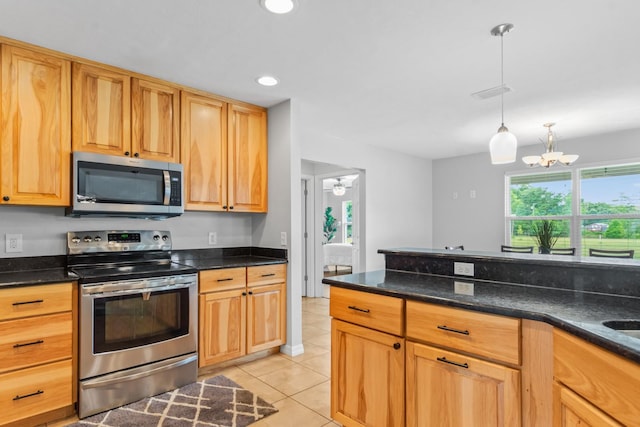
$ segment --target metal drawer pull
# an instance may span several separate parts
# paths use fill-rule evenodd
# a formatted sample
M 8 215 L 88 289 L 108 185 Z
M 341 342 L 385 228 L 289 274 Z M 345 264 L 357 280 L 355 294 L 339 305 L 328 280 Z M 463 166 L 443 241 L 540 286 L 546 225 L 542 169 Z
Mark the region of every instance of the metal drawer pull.
M 262 274 L 262 277 L 267 277 L 274 276 L 277 274 L 273 273 L 269 273 L 267 274 Z
M 466 335 L 470 335 L 469 331 L 467 330 L 462 330 L 458 329 L 450 328 L 445 325 L 438 325 L 437 328 L 443 330 L 460 334 Z
M 469 368 L 468 364 L 466 363 L 460 363 L 452 361 L 446 359 L 446 357 L 437 357 L 437 359 L 438 361 L 453 365 L 467 369 Z
M 12 347 L 14 348 L 18 348 L 27 346 L 40 344 L 44 343 L 44 340 L 37 340 L 37 341 L 21 344 L 16 344 Z
M 41 299 L 38 300 L 29 301 L 21 302 L 16 302 L 11 305 L 15 306 L 29 304 L 43 303 L 45 301 Z
M 364 313 L 368 313 L 371 311 L 368 309 L 363 309 L 356 306 L 348 306 L 348 308 L 354 310 L 359 311 Z
M 217 279 L 218 282 L 229 281 L 233 280 L 233 278 L 225 278 L 221 279 Z
M 24 395 L 15 395 L 17 396 L 12 399 L 15 401 L 29 397 L 30 397 L 42 394 L 45 392 L 41 390 L 36 391 L 36 392 Z

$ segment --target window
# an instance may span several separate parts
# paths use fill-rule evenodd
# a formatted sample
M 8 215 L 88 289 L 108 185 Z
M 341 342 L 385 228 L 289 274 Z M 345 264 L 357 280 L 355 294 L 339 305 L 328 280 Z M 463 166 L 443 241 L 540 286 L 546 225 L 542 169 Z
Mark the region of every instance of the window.
M 576 247 L 576 254 L 587 255 L 590 248 L 616 250 L 635 249 L 636 257 L 640 257 L 640 164 L 605 166 L 555 172 L 507 176 L 507 204 L 506 223 L 508 230 L 508 244 L 515 246 L 537 246 L 533 230 L 543 220 L 553 221 L 558 237 L 555 248 Z
M 352 213 L 353 204 L 351 200 L 342 202 L 342 227 L 343 243 L 353 243 Z

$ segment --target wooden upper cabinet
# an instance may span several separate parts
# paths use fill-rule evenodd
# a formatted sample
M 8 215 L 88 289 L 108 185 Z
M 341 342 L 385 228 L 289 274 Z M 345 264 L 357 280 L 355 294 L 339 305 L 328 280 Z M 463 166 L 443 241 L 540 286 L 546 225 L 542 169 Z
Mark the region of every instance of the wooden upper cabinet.
M 8 45 L 1 45 L 1 84 L 2 98 L 1 102 L 0 177 L 0 203 L 11 204 L 64 206 L 69 205 L 71 130 L 71 112 L 70 91 L 71 69 L 69 61 L 39 52 Z
M 72 101 L 73 127 L 72 146 L 74 151 L 85 151 L 116 155 L 129 155 L 131 148 L 130 106 L 131 102 L 131 77 L 126 74 L 100 67 L 74 62 L 72 72 Z
M 131 98 L 132 112 L 131 122 L 132 126 L 132 156 L 159 161 L 180 162 L 180 90 L 173 86 L 153 81 L 149 81 L 133 77 Z
M 267 175 L 267 115 L 265 110 L 259 107 L 230 104 L 228 118 L 229 147 L 228 152 L 228 198 L 229 210 L 241 212 L 267 212 L 267 194 L 268 190 Z
M 185 208 L 191 210 L 221 211 L 226 210 L 227 191 L 227 106 L 226 102 L 214 98 L 183 91 L 181 95 L 181 160 L 184 168 L 185 184 Z

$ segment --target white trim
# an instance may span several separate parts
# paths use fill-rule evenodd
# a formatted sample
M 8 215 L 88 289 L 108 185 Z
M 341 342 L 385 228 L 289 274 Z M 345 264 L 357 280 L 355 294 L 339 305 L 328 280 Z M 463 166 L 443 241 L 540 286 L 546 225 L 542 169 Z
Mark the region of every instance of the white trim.
M 291 346 L 287 344 L 286 345 L 282 345 L 280 348 L 280 352 L 289 356 L 293 357 L 304 354 L 304 346 L 305 345 L 301 344 L 295 346 Z

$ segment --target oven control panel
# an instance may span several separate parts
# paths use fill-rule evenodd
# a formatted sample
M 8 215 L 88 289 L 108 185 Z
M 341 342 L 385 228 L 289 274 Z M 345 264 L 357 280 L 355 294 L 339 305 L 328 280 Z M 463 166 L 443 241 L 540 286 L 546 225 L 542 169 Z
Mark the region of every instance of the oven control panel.
M 79 231 L 67 233 L 67 242 L 68 254 L 78 254 L 102 252 L 147 251 L 154 250 L 171 250 L 171 235 L 169 231 L 147 230 L 125 231 L 112 230 L 110 231 Z

